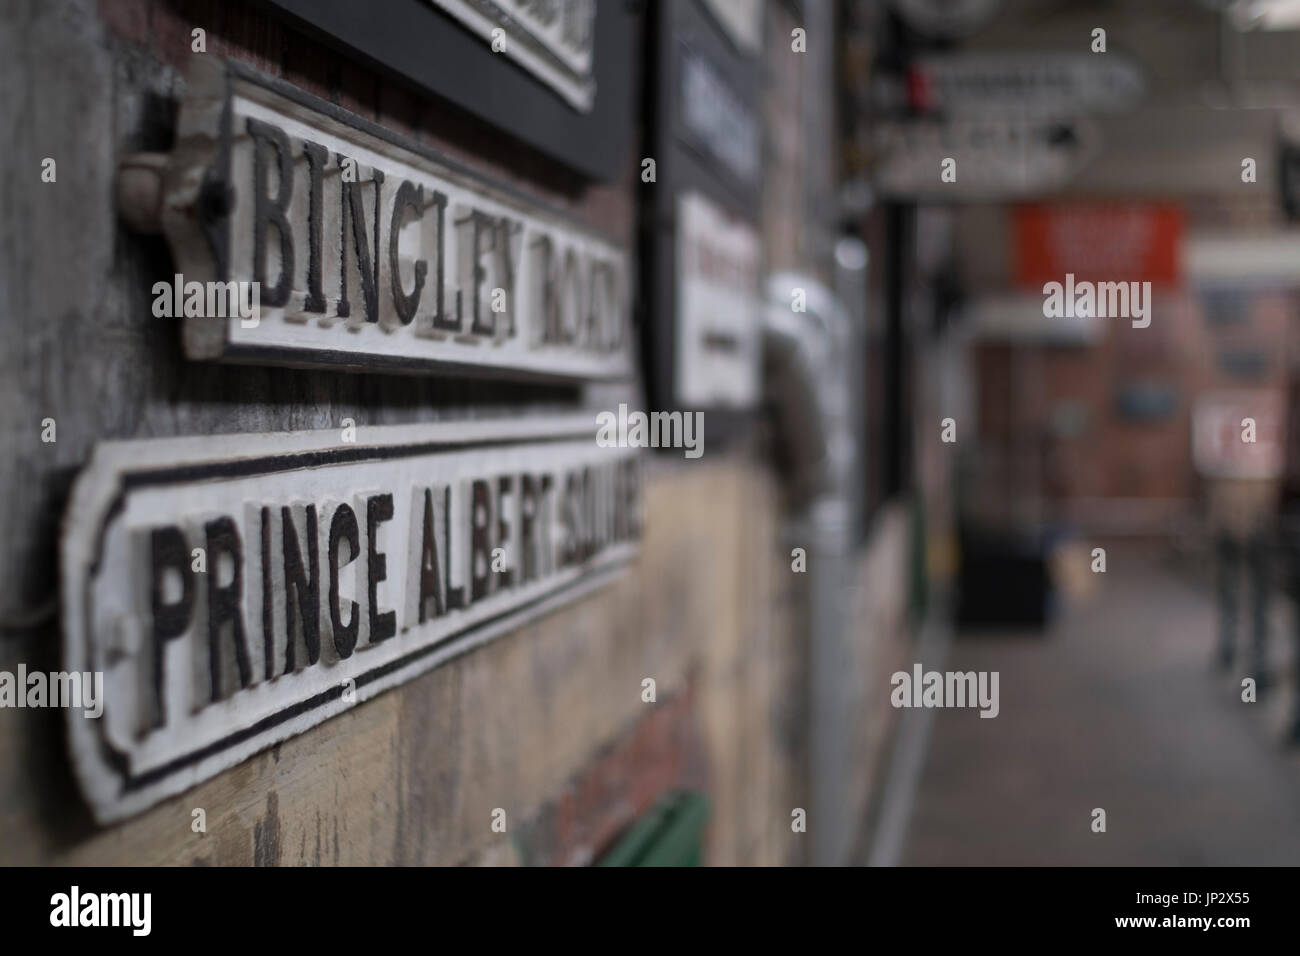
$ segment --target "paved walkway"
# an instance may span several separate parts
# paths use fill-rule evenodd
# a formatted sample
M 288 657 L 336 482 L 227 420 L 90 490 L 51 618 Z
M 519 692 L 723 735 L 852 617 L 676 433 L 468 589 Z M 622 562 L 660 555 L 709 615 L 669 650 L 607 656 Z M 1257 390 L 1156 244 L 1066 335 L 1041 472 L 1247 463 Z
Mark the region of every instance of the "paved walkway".
M 1215 622 L 1212 591 L 1163 566 L 1157 556 L 1109 548 L 1108 570 L 1098 594 L 1087 603 L 1065 610 L 1046 634 L 958 636 L 948 647 L 946 664 L 922 660 L 927 669 L 1000 671 L 1000 717 L 980 720 L 977 710 L 936 710 L 900 862 L 923 865 L 1051 865 L 1074 864 L 1214 865 L 1300 865 L 1300 751 L 1283 749 L 1279 742 L 1291 699 L 1289 682 L 1253 705 L 1240 702 L 1240 670 L 1226 677 L 1210 671 Z M 1273 648 L 1279 658 L 1290 654 L 1289 608 L 1276 608 Z M 1091 833 L 1092 809 L 1106 809 L 1107 832 Z

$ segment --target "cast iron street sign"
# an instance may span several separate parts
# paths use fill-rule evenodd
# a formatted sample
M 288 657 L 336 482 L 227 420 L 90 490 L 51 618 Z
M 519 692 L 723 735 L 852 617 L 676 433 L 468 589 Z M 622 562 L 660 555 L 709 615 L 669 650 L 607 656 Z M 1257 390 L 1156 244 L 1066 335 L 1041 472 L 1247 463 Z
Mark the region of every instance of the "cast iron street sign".
M 123 818 L 355 705 L 604 582 L 635 553 L 641 525 L 639 460 L 634 449 L 598 446 L 593 414 L 506 421 L 390 426 L 336 431 L 185 438 L 100 444 L 75 486 L 64 526 L 61 560 L 65 667 L 72 672 L 102 672 L 105 706 L 97 719 L 69 709 L 69 734 L 77 777 L 98 820 Z
M 630 294 L 626 255 L 613 244 L 516 192 L 490 183 L 423 146 L 286 85 L 239 67 L 198 58 L 180 114 L 178 137 L 165 178 L 162 223 L 183 282 L 258 283 L 260 311 L 257 321 L 211 315 L 184 296 L 184 340 L 187 356 L 363 370 L 454 371 L 575 380 L 619 380 L 631 375 Z

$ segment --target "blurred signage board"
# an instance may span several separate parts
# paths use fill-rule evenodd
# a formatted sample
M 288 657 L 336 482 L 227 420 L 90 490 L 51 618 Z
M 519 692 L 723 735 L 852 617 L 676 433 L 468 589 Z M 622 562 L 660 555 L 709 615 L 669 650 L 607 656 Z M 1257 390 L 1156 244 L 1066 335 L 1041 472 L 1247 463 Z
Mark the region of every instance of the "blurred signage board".
M 677 223 L 677 384 L 678 400 L 687 407 L 724 406 L 745 408 L 758 402 L 760 374 L 759 306 L 758 301 L 760 244 L 757 232 L 748 222 L 732 217 L 702 196 L 690 192 L 679 197 Z
M 1147 91 L 1144 73 L 1134 61 L 1117 52 L 1101 56 L 1089 53 L 959 53 L 921 56 L 910 67 L 909 88 L 914 91 L 915 106 L 963 117 L 982 115 L 1056 118 L 1082 113 L 1109 113 L 1132 109 L 1138 105 Z
M 344 57 L 396 77 L 420 92 L 437 96 L 484 123 L 562 163 L 584 177 L 614 183 L 624 174 L 638 110 L 633 90 L 644 10 L 638 4 L 589 0 L 259 0 L 288 24 L 336 48 Z
M 163 313 L 181 320 L 188 357 L 358 370 L 445 371 L 573 380 L 619 380 L 632 375 L 629 274 L 624 251 L 557 213 L 446 161 L 419 145 L 280 83 L 271 88 L 237 66 L 197 57 L 179 119 L 178 144 L 168 169 L 163 224 L 179 273 Z M 259 314 L 251 319 L 192 297 L 193 283 L 214 281 L 259 289 Z
M 1078 281 L 1149 281 L 1155 284 L 1175 284 L 1181 279 L 1184 220 L 1181 208 L 1174 203 L 1058 203 L 1018 205 L 1013 211 L 1013 237 L 1016 280 L 1023 288 L 1039 290 L 1046 282 L 1060 281 L 1069 273 Z
M 683 135 L 691 142 L 700 146 L 731 175 L 750 187 L 758 185 L 761 148 L 758 122 L 754 109 L 732 89 L 708 59 L 685 45 L 681 57 L 680 114 Z
M 882 122 L 876 126 L 874 177 L 877 190 L 888 197 L 977 201 L 1013 199 L 1050 192 L 1065 186 L 1096 153 L 1098 140 L 1097 128 L 1083 118 L 1047 120 L 988 117 L 945 121 L 930 119 Z M 953 159 L 955 178 L 947 182 L 941 177 L 946 161 Z
M 744 430 L 759 398 L 761 243 L 757 220 L 763 174 L 763 151 L 758 92 L 763 86 L 757 58 L 732 33 L 732 21 L 706 0 L 652 4 L 657 42 L 652 79 L 654 138 L 647 153 L 657 160 L 655 185 L 643 191 L 647 241 L 642 247 L 646 319 L 647 401 L 662 410 L 707 411 L 708 442 L 725 441 Z M 762 5 L 734 4 L 757 34 L 761 34 Z
M 1214 300 L 1210 321 L 1221 322 L 1237 321 L 1245 315 L 1246 288 L 1276 288 L 1291 289 L 1300 287 L 1300 235 L 1294 230 L 1260 234 L 1209 234 L 1190 232 L 1184 242 L 1183 266 L 1187 281 L 1199 287 Z
M 585 112 L 590 110 L 595 96 L 595 80 L 593 74 L 596 0 L 516 0 L 508 3 L 501 0 L 429 0 L 490 44 L 497 42 L 500 52 L 532 73 L 565 98 L 572 106 Z
M 971 319 L 971 326 L 978 337 L 986 341 L 1027 342 L 1068 346 L 1086 346 L 1098 344 L 1102 340 L 1105 323 L 1094 314 L 1070 312 L 1051 316 L 1045 315 L 1043 295 L 1010 295 L 981 296 L 967 306 Z
M 928 35 L 940 37 L 956 37 L 969 35 L 987 23 L 1002 4 L 1002 0 L 892 0 L 893 6 L 904 20 L 915 29 Z
M 637 450 L 597 445 L 592 415 L 565 415 L 542 419 L 374 427 L 348 437 L 337 431 L 199 437 L 100 444 L 75 485 L 64 525 L 61 557 L 65 668 L 103 674 L 102 715 L 67 711 L 76 774 L 97 819 L 104 823 L 131 815 L 600 585 L 635 554 L 642 523 Z
M 1255 389 L 1215 392 L 1203 395 L 1197 400 L 1193 418 L 1193 460 L 1199 473 L 1210 478 L 1275 478 L 1282 474 L 1285 456 L 1284 439 L 1284 411 L 1282 397 L 1276 390 Z

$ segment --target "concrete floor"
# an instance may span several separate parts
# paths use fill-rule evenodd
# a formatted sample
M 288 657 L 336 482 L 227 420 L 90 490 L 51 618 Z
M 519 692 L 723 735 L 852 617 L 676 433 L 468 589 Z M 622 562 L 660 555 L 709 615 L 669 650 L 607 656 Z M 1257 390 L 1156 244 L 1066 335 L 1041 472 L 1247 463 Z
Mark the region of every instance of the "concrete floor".
M 910 865 L 1294 865 L 1300 863 L 1300 752 L 1280 745 L 1293 699 L 1289 678 L 1252 705 L 1241 701 L 1242 666 L 1224 675 L 1210 668 L 1216 626 L 1212 590 L 1164 564 L 1157 552 L 1111 550 L 1106 576 L 1089 602 L 1064 609 L 1046 634 L 958 635 L 949 646 L 946 663 L 922 661 L 928 669 L 1000 671 L 1000 716 L 981 720 L 977 710 L 933 710 L 934 720 L 900 861 Z M 1289 609 L 1279 599 L 1274 610 L 1274 666 L 1289 669 L 1292 628 Z M 1091 832 L 1092 810 L 1106 809 L 1106 833 Z

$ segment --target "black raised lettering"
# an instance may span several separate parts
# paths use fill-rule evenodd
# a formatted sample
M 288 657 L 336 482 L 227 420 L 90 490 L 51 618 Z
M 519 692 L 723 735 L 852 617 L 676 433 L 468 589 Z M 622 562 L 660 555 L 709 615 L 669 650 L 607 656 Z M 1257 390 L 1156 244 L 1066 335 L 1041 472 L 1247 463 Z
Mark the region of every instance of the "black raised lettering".
M 505 308 L 500 320 L 505 326 L 507 336 L 513 337 L 516 333 L 515 313 L 516 251 L 518 244 L 515 240 L 516 235 L 522 233 L 523 225 L 503 216 L 498 220 L 496 244 L 499 270 L 498 278 L 505 293 Z
M 490 590 L 491 573 L 490 562 L 491 558 L 490 521 L 490 490 L 488 482 L 483 480 L 474 480 L 472 484 L 471 505 L 471 602 L 475 602 L 487 596 Z
M 345 503 L 338 506 L 331 519 L 328 554 L 330 574 L 329 595 L 330 615 L 335 649 L 342 660 L 350 657 L 357 642 L 360 620 L 358 603 L 354 600 L 349 602 L 351 606 L 349 621 L 345 627 L 342 622 L 339 587 L 339 573 L 341 566 L 339 558 L 339 545 L 345 540 L 349 546 L 349 558 L 346 564 L 352 563 L 360 554 L 359 530 L 356 515 L 352 508 Z
M 225 670 L 231 656 L 223 642 L 223 634 L 228 630 L 240 687 L 248 687 L 253 679 L 243 623 L 242 606 L 242 575 L 243 557 L 241 540 L 234 520 L 226 515 L 205 524 L 205 530 L 208 566 L 208 625 L 211 690 L 210 697 L 213 702 L 226 698 L 234 691 L 226 689 Z M 218 584 L 223 556 L 229 557 L 232 568 L 231 579 L 224 585 Z
M 487 214 L 474 209 L 471 214 L 472 224 L 472 285 L 473 307 L 471 329 L 473 333 L 483 335 L 492 335 L 496 327 L 490 308 L 484 310 L 483 305 L 482 286 L 487 273 L 482 265 L 481 258 L 485 250 L 480 241 L 484 237 L 492 239 L 494 244 L 496 239 L 495 219 Z
M 386 579 L 386 555 L 378 551 L 376 543 L 379 524 L 392 519 L 394 513 L 393 496 L 389 493 L 368 497 L 366 505 L 367 521 L 367 566 L 368 588 L 369 644 L 375 644 L 392 637 L 396 633 L 395 610 L 379 613 L 377 599 L 377 585 Z
M 451 583 L 452 569 L 452 536 L 451 529 L 454 524 L 452 506 L 452 487 L 450 483 L 446 486 L 445 495 L 444 522 L 444 548 L 446 583 L 444 591 L 447 611 L 462 608 L 466 606 L 464 586 L 453 587 Z
M 281 507 L 285 589 L 286 655 L 284 672 L 289 673 L 296 669 L 295 649 L 300 635 L 305 648 L 308 666 L 317 663 L 320 653 L 319 624 L 319 593 L 320 583 L 318 551 L 317 514 L 315 504 L 305 507 L 306 527 L 307 567 L 305 568 L 291 507 Z
M 308 163 L 309 183 L 307 295 L 304 304 L 305 312 L 324 313 L 327 307 L 323 291 L 323 234 L 324 212 L 323 189 L 324 169 L 329 153 L 325 147 L 313 142 L 307 141 L 303 143 L 304 153 Z
M 540 575 L 538 549 L 539 545 L 538 524 L 538 494 L 536 481 L 532 475 L 526 474 L 521 477 L 520 504 L 520 550 L 522 558 L 521 583 L 527 583 L 537 579 Z
M 510 527 L 507 515 L 508 510 L 505 496 L 512 494 L 514 482 L 511 476 L 500 476 L 497 482 L 496 512 L 497 516 L 496 533 L 496 546 L 505 549 L 509 540 L 510 532 Z M 501 586 L 508 588 L 514 585 L 514 568 L 507 568 L 498 573 Z
M 367 236 L 364 206 L 361 189 L 366 183 L 341 181 L 341 247 L 340 292 L 337 313 L 339 317 L 349 317 L 351 313 L 347 287 L 348 257 L 349 243 L 355 249 L 354 256 L 361 281 L 366 322 L 378 322 L 378 280 L 379 214 L 384 176 L 380 170 L 371 170 L 375 195 L 373 241 Z M 347 158 L 340 154 L 335 155 L 341 166 Z M 376 253 L 372 260 L 371 249 Z
M 253 268 L 254 279 L 260 286 L 260 303 L 278 307 L 287 303 L 291 287 L 294 260 L 293 239 L 287 216 L 293 183 L 293 168 L 288 137 L 279 127 L 248 117 L 247 129 L 254 142 L 254 187 L 253 191 L 254 215 Z M 280 240 L 280 274 L 274 286 L 268 286 L 266 272 L 267 225 L 274 225 Z M 278 188 L 274 201 L 269 195 L 269 162 L 268 151 L 275 151 L 278 171 Z
M 392 280 L 392 291 L 396 314 L 403 325 L 408 325 L 414 319 L 421 296 L 427 271 L 427 263 L 422 259 L 414 264 L 414 284 L 412 292 L 407 296 L 402 288 L 399 266 L 399 241 L 405 209 L 414 209 L 416 222 L 422 218 L 424 210 L 423 186 L 416 186 L 409 181 L 403 181 L 397 192 L 391 220 L 389 248 L 389 263 Z
M 433 616 L 441 616 L 445 611 L 442 590 L 442 578 L 440 573 L 434 526 L 433 490 L 426 488 L 424 492 L 423 527 L 420 563 L 418 620 L 423 624 L 428 616 L 428 601 L 433 600 Z
M 150 535 L 150 600 L 152 624 L 151 642 L 153 649 L 153 681 L 154 699 L 151 725 L 158 728 L 165 723 L 164 682 L 166 645 L 186 632 L 191 622 L 195 593 L 188 546 L 183 533 L 178 526 L 164 526 L 153 530 Z M 177 601 L 169 602 L 165 599 L 165 578 L 170 572 L 180 576 L 181 592 Z
M 446 212 L 448 198 L 445 194 L 435 191 L 433 195 L 433 204 L 436 210 L 435 228 L 436 232 L 436 252 L 435 285 L 436 298 L 432 324 L 435 329 L 457 333 L 461 329 L 462 315 L 462 305 L 461 292 L 457 289 L 454 315 L 449 315 L 446 310 L 445 293 L 445 255 L 446 243 L 445 238 Z

